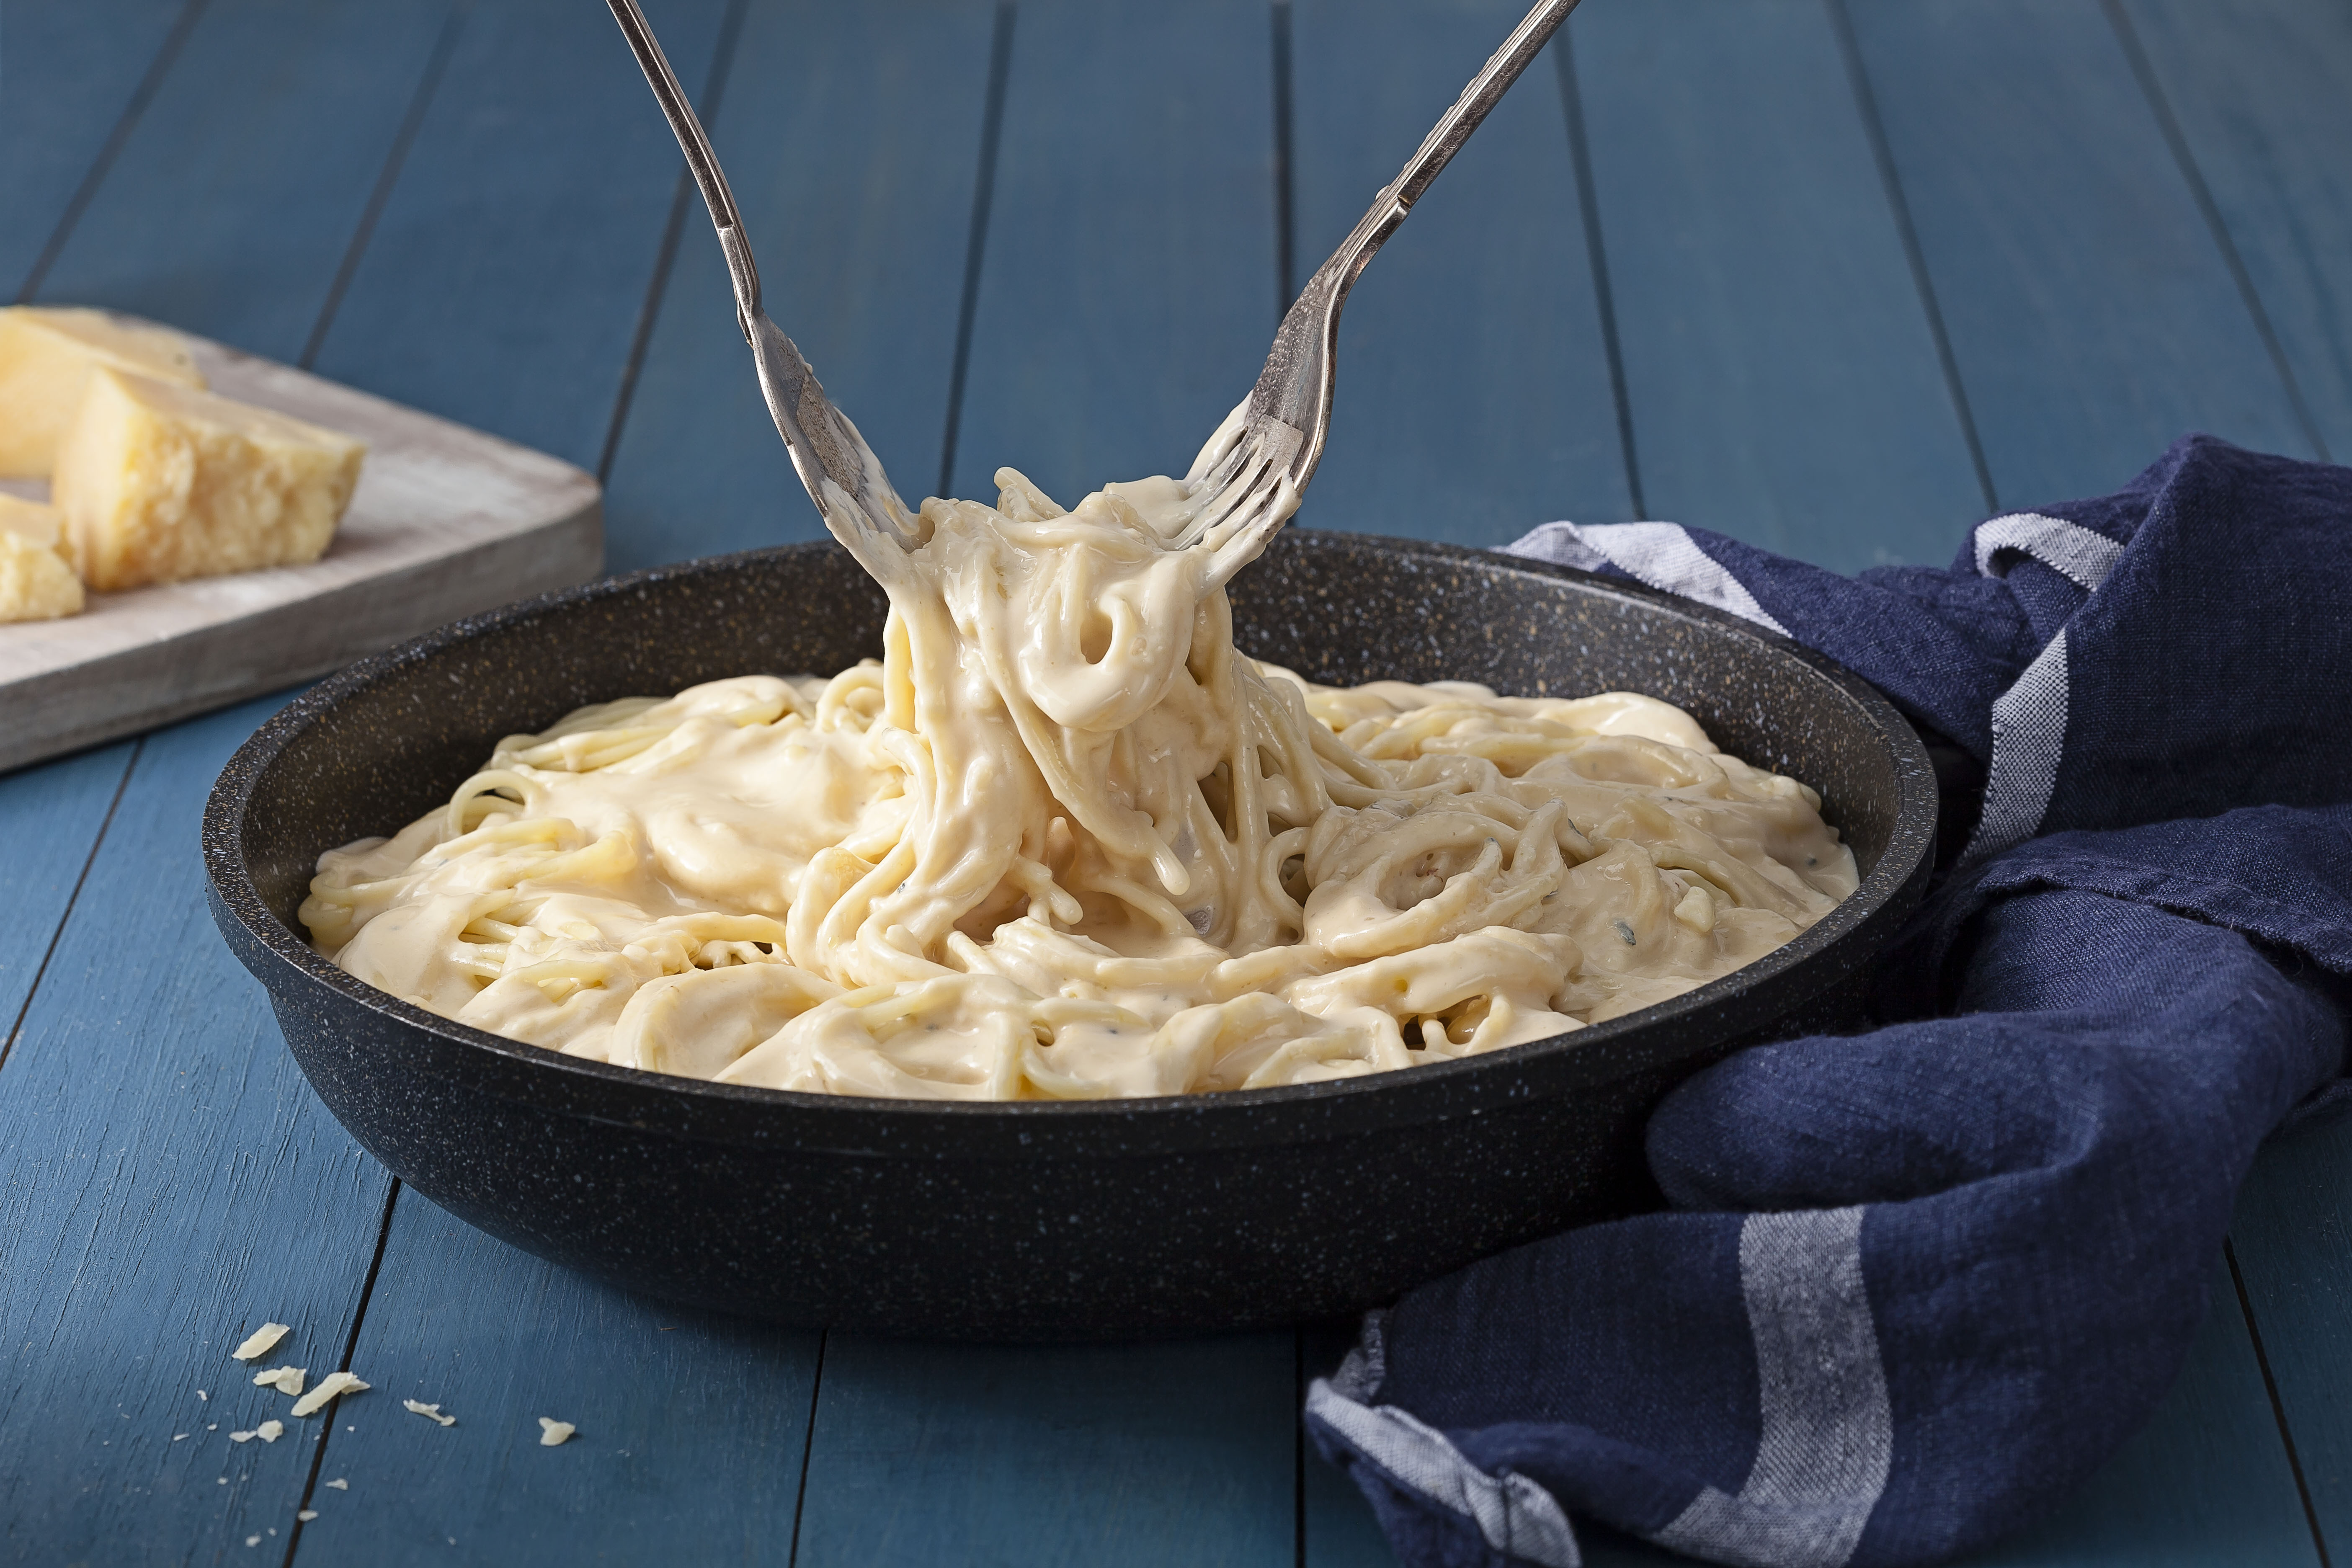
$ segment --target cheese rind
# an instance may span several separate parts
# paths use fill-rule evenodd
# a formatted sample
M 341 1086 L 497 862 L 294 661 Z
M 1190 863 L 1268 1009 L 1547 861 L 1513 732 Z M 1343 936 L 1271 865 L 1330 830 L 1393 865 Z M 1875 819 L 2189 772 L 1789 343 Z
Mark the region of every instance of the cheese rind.
M 0 477 L 37 478 L 50 473 L 56 450 L 75 414 L 93 367 L 107 366 L 198 389 L 206 385 L 183 338 L 168 330 L 123 323 L 97 310 L 21 307 L 0 308 Z
M 356 486 L 365 443 L 283 415 L 170 384 L 99 367 L 91 373 L 79 411 L 58 452 L 51 499 L 64 517 L 67 554 L 86 584 L 103 592 L 315 560 L 324 552 Z

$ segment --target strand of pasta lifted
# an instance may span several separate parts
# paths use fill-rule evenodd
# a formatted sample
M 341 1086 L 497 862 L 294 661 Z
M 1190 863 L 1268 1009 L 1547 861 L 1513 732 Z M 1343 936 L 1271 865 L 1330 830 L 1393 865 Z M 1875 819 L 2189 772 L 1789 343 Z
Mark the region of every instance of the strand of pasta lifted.
M 1464 683 L 1322 689 L 1235 652 L 1227 598 L 1206 545 L 1171 551 L 1198 501 L 1166 478 L 1108 486 L 1066 512 L 1009 468 L 997 503 L 927 500 L 914 547 L 880 564 L 890 604 L 884 656 L 827 679 L 755 675 L 579 710 L 541 734 L 511 736 L 448 803 L 395 835 L 326 853 L 301 913 L 318 946 L 353 975 L 439 1014 L 554 1050 L 667 1073 L 823 1093 L 986 1100 L 1144 1096 L 1302 1083 L 1458 1058 L 1555 1035 L 1679 994 L 1786 942 L 1855 888 L 1855 867 L 1806 786 L 1722 754 L 1685 711 L 1637 694 L 1514 700 Z

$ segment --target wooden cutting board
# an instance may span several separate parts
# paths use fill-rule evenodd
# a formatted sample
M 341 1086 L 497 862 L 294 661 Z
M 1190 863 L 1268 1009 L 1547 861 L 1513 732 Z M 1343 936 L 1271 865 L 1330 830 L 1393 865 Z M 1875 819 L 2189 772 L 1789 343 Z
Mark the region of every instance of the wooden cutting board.
M 0 625 L 0 770 L 9 769 L 307 680 L 453 619 L 597 575 L 603 565 L 601 489 L 594 477 L 562 460 L 271 361 L 191 337 L 191 350 L 214 391 L 363 438 L 370 447 L 353 500 L 327 552 L 316 563 L 90 596 L 84 614 L 55 621 Z M 46 500 L 46 484 L 0 481 L 0 489 Z

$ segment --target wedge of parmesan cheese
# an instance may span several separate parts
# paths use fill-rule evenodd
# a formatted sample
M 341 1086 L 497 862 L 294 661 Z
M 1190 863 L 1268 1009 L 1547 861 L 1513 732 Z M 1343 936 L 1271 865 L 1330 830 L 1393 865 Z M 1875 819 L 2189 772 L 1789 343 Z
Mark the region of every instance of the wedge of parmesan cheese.
M 21 307 L 0 308 L 0 477 L 37 478 L 50 474 L 57 447 L 78 409 L 92 370 L 103 366 L 198 389 L 206 385 L 182 337 L 166 330 L 125 324 L 97 310 Z
M 326 1374 L 311 1391 L 296 1402 L 291 1412 L 297 1417 L 307 1416 L 315 1413 L 339 1395 L 347 1393 L 357 1393 L 372 1386 L 349 1372 L 338 1371 Z
M 411 1399 L 403 1399 L 404 1407 L 410 1412 L 428 1418 L 446 1427 L 456 1425 L 456 1417 L 443 1415 L 437 1403 L 429 1404 Z
M 163 382 L 102 368 L 92 371 L 80 406 L 57 453 L 51 500 L 64 517 L 66 553 L 86 584 L 104 592 L 314 560 L 325 551 L 355 489 L 365 452 L 363 442 L 286 416 Z
M 268 1370 L 256 1374 L 253 1380 L 256 1386 L 271 1386 L 285 1394 L 298 1395 L 302 1394 L 307 1370 L 289 1365 Z
M 289 1325 L 267 1321 L 264 1325 L 247 1339 L 231 1352 L 234 1359 L 249 1362 L 256 1360 L 274 1347 L 291 1330 Z
M 541 1446 L 559 1446 L 575 1435 L 576 1427 L 572 1424 L 541 1416 L 538 1418 L 541 1430 Z
M 0 623 L 52 619 L 80 613 L 86 603 L 83 586 L 57 547 L 58 514 L 51 509 L 0 494 Z

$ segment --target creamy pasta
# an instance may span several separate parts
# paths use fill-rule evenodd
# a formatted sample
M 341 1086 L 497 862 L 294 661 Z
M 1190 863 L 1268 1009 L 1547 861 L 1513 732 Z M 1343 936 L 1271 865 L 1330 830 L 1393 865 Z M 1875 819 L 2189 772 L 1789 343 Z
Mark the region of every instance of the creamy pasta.
M 1145 1096 L 1310 1082 L 1458 1058 L 1574 1030 L 1682 993 L 1783 944 L 1855 889 L 1855 866 L 1807 786 L 1724 754 L 1681 709 L 1624 691 L 1570 700 L 1508 698 L 1465 682 L 1326 689 L 1235 652 L 1227 600 L 1202 552 L 1164 549 L 1196 504 L 1169 479 L 1108 486 L 1066 512 L 1009 468 L 997 503 L 927 500 L 918 547 L 878 571 L 891 599 L 883 656 L 830 678 L 747 676 L 579 710 L 542 733 L 509 737 L 448 803 L 394 835 L 326 853 L 301 912 L 318 947 L 353 975 L 439 1014 L 555 1051 L 667 1073 L 815 1092 L 982 1100 Z

